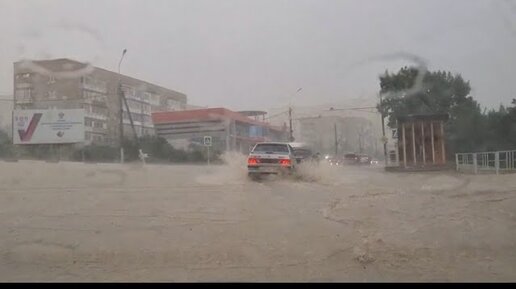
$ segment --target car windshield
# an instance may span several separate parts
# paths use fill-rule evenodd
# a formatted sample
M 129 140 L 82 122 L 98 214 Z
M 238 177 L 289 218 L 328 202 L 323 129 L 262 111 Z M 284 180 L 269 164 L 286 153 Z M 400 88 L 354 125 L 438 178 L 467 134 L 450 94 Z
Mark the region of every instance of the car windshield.
M 284 144 L 257 144 L 253 151 L 253 152 L 258 153 L 271 153 L 284 154 L 288 154 L 289 152 L 288 146 Z

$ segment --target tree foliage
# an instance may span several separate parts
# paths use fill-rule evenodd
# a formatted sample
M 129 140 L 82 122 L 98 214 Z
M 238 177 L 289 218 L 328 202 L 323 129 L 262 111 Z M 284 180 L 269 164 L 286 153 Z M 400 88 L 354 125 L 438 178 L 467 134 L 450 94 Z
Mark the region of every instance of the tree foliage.
M 383 97 L 382 103 L 378 105 L 378 109 L 388 118 L 388 125 L 392 128 L 396 127 L 396 120 L 399 116 L 411 114 L 425 114 L 444 113 L 449 114 L 450 119 L 446 125 L 448 151 L 450 155 L 456 152 L 465 152 L 510 149 L 516 149 L 516 133 L 515 129 L 516 117 L 516 101 L 512 101 L 513 107 L 507 108 L 501 106 L 499 110 L 483 111 L 477 101 L 470 95 L 471 87 L 469 82 L 464 80 L 460 74 L 454 74 L 444 71 L 430 72 L 412 67 L 403 67 L 396 73 L 385 72 L 380 78 L 380 92 Z M 417 83 L 419 73 L 425 73 L 421 82 Z

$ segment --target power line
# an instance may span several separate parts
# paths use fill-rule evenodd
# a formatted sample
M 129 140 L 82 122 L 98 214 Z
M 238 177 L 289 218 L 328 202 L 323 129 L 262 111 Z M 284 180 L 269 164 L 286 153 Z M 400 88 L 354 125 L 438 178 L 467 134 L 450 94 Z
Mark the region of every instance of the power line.
M 278 113 L 270 116 L 266 118 L 264 119 L 266 120 L 270 120 L 268 119 L 274 118 L 280 116 L 289 112 L 290 111 L 285 111 Z
M 328 110 L 348 110 L 365 109 L 376 109 L 376 106 L 369 106 L 365 107 L 359 107 L 343 108 L 334 108 L 332 107 Z
M 368 107 L 360 107 L 342 108 L 333 108 L 333 107 L 326 111 L 358 111 L 367 113 L 378 114 L 377 107 L 370 106 Z M 373 109 L 376 111 L 367 111 L 367 109 Z

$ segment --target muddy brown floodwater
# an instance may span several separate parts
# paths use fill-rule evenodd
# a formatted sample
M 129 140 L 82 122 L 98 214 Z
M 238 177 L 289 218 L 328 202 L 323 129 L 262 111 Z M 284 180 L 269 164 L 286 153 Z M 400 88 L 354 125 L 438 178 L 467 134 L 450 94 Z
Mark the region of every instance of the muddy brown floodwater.
M 300 178 L 264 180 L 256 183 L 246 179 L 245 159 L 240 156 L 229 156 L 229 164 L 223 166 L 157 165 L 146 166 L 110 164 L 52 163 L 25 161 L 14 163 L 0 162 L 0 281 L 516 281 L 516 175 L 460 175 L 453 172 L 409 173 L 385 173 L 382 168 L 330 167 L 324 165 L 301 168 Z

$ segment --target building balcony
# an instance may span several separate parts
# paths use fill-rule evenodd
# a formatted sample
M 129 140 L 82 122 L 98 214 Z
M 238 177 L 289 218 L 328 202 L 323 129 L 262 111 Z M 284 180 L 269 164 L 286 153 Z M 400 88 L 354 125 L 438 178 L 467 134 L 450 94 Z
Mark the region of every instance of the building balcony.
M 141 108 L 131 108 L 130 106 L 130 111 L 131 115 L 142 115 L 151 116 L 151 112 L 144 110 L 142 112 Z M 123 109 L 124 113 L 127 113 L 127 109 L 124 107 Z
M 144 122 L 143 125 L 144 128 L 154 128 L 154 126 L 152 122 Z M 136 126 L 142 126 L 142 123 L 139 121 L 133 120 L 133 124 Z M 131 123 L 129 119 L 124 119 L 123 121 L 124 125 L 130 125 Z
M 108 120 L 108 116 L 100 114 L 89 112 L 85 111 L 85 117 L 92 118 L 94 119 L 107 121 Z
M 87 83 L 83 83 L 81 87 L 82 89 L 91 91 L 103 94 L 106 94 L 108 91 L 106 84 L 97 84 Z
M 125 97 L 128 100 L 146 105 L 151 105 L 151 104 L 150 100 L 146 99 L 142 99 L 142 98 L 136 95 L 128 94 L 126 94 Z
M 17 97 L 14 99 L 14 103 L 17 104 L 30 104 L 34 103 L 34 101 L 33 97 Z
M 85 132 L 95 133 L 98 134 L 102 134 L 106 135 L 108 131 L 107 132 L 107 128 L 93 127 L 85 126 Z
M 18 89 L 28 89 L 33 88 L 33 84 L 30 82 L 16 82 L 15 84 L 15 88 Z

